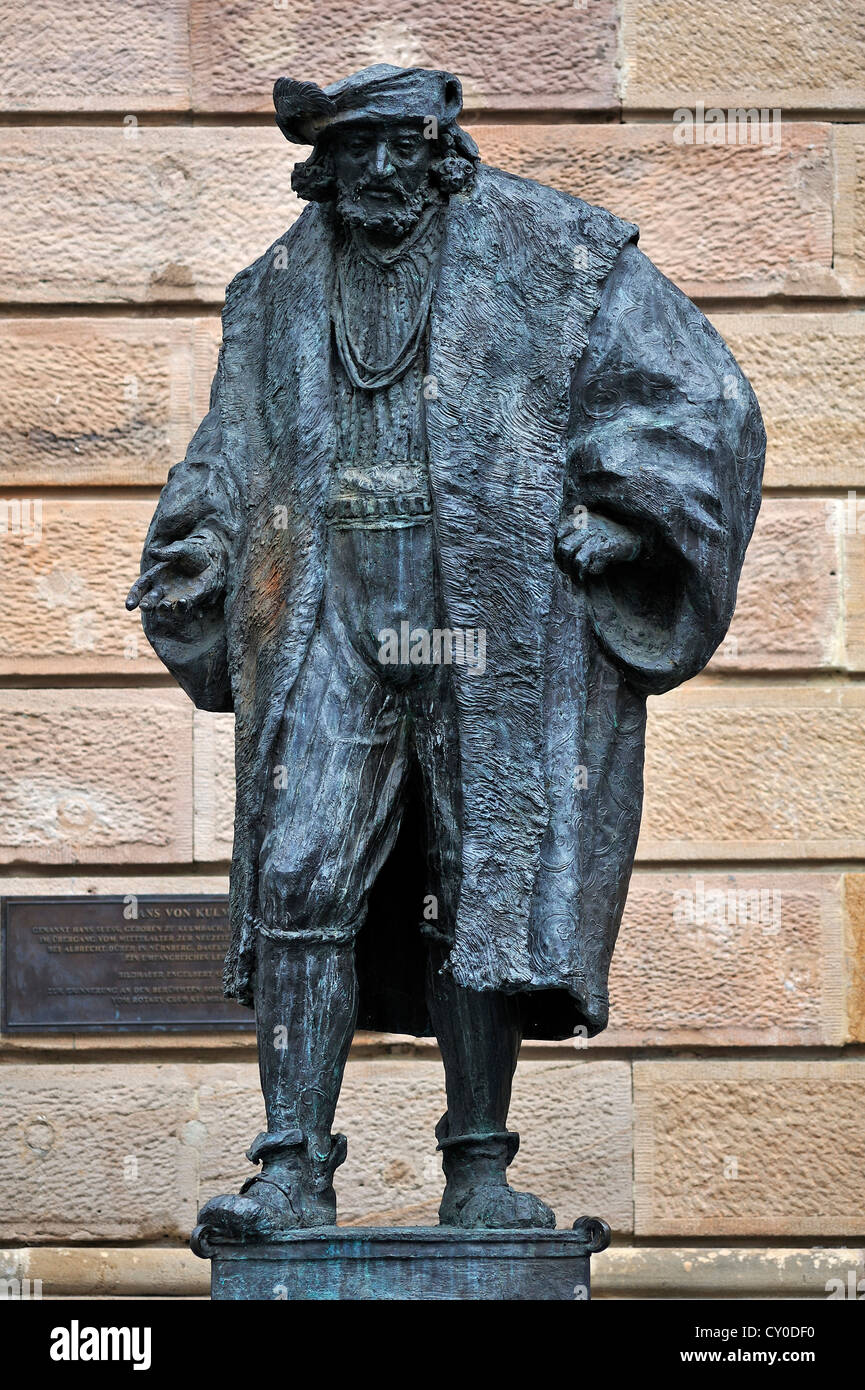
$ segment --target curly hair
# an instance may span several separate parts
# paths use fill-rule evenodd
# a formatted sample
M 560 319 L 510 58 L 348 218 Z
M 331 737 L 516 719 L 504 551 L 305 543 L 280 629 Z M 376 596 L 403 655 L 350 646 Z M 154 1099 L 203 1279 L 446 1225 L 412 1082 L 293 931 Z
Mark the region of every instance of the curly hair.
M 441 132 L 433 142 L 433 156 L 430 166 L 430 181 L 447 195 L 465 190 L 473 182 L 478 159 L 459 152 L 459 142 L 452 129 Z M 291 186 L 298 196 L 307 201 L 324 203 L 334 200 L 337 190 L 334 164 L 329 140 L 319 139 L 308 159 L 295 165 L 291 177 Z

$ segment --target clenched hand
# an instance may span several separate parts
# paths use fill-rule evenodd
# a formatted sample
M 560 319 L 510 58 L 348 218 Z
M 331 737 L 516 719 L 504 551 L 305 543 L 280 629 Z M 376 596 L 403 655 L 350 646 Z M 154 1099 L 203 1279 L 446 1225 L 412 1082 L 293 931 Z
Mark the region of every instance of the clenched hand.
M 585 513 L 578 517 L 568 517 L 558 530 L 556 540 L 556 556 L 562 568 L 574 578 L 582 580 L 588 576 L 601 574 L 608 566 L 637 559 L 642 547 L 641 538 L 626 526 L 598 515 Z

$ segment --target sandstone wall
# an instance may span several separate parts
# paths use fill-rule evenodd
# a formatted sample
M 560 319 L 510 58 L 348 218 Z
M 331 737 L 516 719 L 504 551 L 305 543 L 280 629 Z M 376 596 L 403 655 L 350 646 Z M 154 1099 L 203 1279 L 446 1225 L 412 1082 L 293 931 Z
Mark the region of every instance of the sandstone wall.
M 865 20 L 860 7 L 832 0 L 713 6 L 655 0 L 450 0 L 445 9 L 398 1 L 101 0 L 81 7 L 41 0 L 16 9 L 0 63 L 0 207 L 0 494 L 8 524 L 0 539 L 0 894 L 224 890 L 231 827 L 230 720 L 196 713 L 163 671 L 122 602 L 160 486 L 206 407 L 224 285 L 295 217 L 290 151 L 268 115 L 272 82 L 281 72 L 325 82 L 376 60 L 450 67 L 464 78 L 468 122 L 487 160 L 580 194 L 640 223 L 643 249 L 700 304 L 732 345 L 762 400 L 769 438 L 765 497 L 731 633 L 704 676 L 651 704 L 645 819 L 634 883 L 613 971 L 611 1029 L 590 1045 L 526 1046 L 512 1116 L 525 1138 L 513 1175 L 555 1201 L 563 1224 L 588 1211 L 608 1218 L 616 1246 L 596 1262 L 598 1293 L 826 1296 L 827 1280 L 861 1269 L 865 1239 L 865 689 L 865 327 Z M 243 1149 L 261 1121 L 253 1048 L 247 1037 L 145 1036 L 0 1039 L 0 1273 L 41 1278 L 48 1293 L 203 1293 L 207 1270 L 183 1249 L 199 1201 L 241 1177 Z M 433 1218 L 441 1182 L 431 1132 L 442 1105 L 442 1071 L 433 1045 L 359 1035 L 338 1117 L 352 1142 L 339 1182 L 343 1221 L 416 1224 Z M 674 112 L 768 107 L 772 143 L 676 144 Z M 42 508 L 39 543 L 15 526 L 15 505 Z

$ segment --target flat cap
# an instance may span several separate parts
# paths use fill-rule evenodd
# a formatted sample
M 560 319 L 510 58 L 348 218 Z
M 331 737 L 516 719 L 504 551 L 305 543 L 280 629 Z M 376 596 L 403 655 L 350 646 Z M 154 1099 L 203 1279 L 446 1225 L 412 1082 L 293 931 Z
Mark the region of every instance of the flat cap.
M 365 69 L 322 89 L 312 82 L 298 82 L 284 76 L 275 82 L 273 96 L 277 125 L 288 140 L 300 144 L 313 144 L 324 130 L 350 122 L 384 120 L 423 120 L 433 117 L 441 128 L 446 128 L 455 122 L 462 108 L 462 89 L 459 79 L 451 73 L 420 68 L 402 68 L 386 64 L 379 64 Z

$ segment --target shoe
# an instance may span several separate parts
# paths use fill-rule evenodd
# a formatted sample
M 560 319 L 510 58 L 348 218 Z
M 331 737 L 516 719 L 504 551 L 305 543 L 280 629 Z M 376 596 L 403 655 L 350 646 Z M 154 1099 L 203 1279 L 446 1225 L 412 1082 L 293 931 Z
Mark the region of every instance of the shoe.
M 550 1229 L 555 1227 L 556 1219 L 553 1210 L 533 1194 L 516 1191 L 507 1183 L 506 1170 L 519 1148 L 519 1135 L 513 1132 L 490 1133 L 451 1137 L 446 1132 L 447 1115 L 436 1129 L 446 1181 L 446 1185 L 439 1211 L 440 1225 L 470 1229 Z
M 244 1183 L 239 1193 L 213 1197 L 202 1207 L 190 1242 L 194 1252 L 207 1258 L 204 1247 L 208 1241 L 237 1242 L 271 1239 L 291 1230 L 336 1225 L 336 1198 L 333 1185 L 333 1172 L 346 1160 L 347 1138 L 341 1134 L 331 1135 L 329 1153 L 321 1156 L 298 1128 L 279 1132 L 259 1134 L 245 1155 L 253 1163 L 261 1162 L 262 1170 Z

